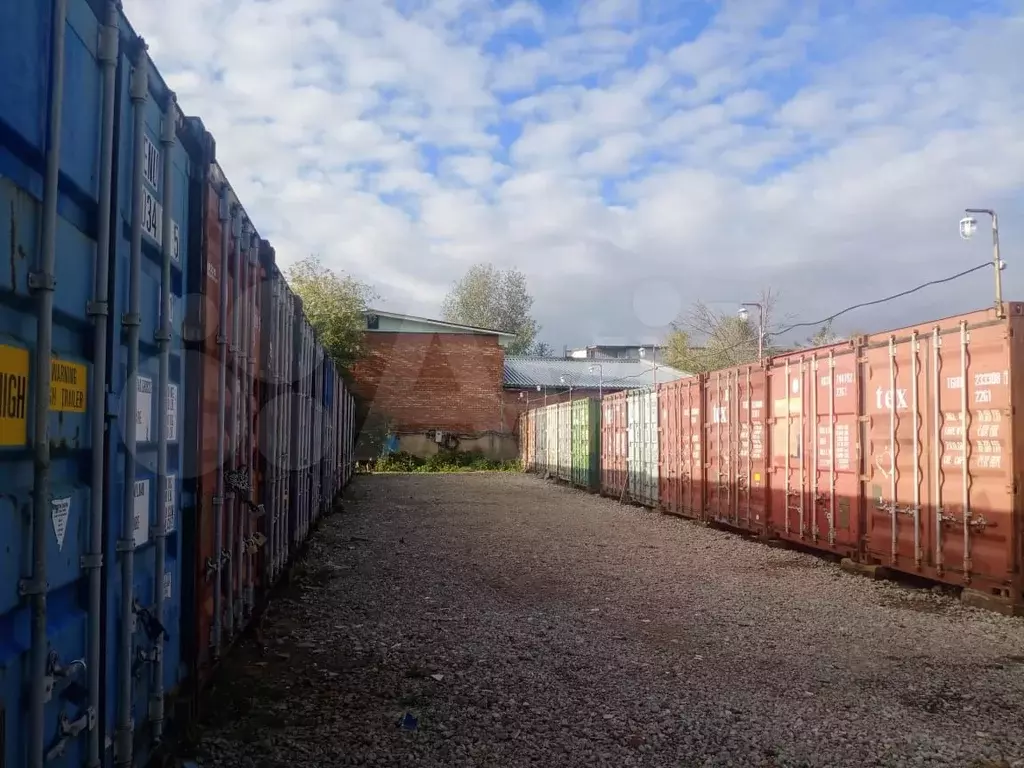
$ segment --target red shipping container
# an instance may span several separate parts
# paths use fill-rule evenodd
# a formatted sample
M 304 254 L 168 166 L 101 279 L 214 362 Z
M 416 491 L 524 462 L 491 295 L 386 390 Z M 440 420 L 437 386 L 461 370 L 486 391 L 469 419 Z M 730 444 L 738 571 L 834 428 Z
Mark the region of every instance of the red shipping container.
M 659 495 L 661 509 L 668 513 L 696 519 L 702 518 L 704 512 L 703 429 L 703 390 L 701 377 L 689 377 L 658 386 L 659 428 Z
M 853 555 L 858 549 L 862 532 L 858 510 L 859 481 L 857 459 L 858 408 L 857 355 L 853 343 L 847 343 L 805 350 L 773 358 L 769 371 L 769 411 L 771 458 L 770 476 L 772 529 L 779 537 L 846 555 Z
M 756 364 L 709 373 L 705 382 L 704 430 L 706 498 L 705 519 L 749 531 L 765 532 L 768 525 L 768 471 L 765 426 L 766 418 L 767 380 L 765 371 Z
M 195 571 L 192 659 L 198 687 L 204 685 L 212 663 L 242 631 L 255 604 L 256 577 L 259 572 L 255 470 L 257 453 L 258 387 L 248 373 L 260 371 L 256 333 L 252 332 L 258 309 L 257 272 L 250 265 L 260 246 L 219 167 L 212 162 L 202 183 L 202 258 L 196 259 L 190 281 L 193 293 L 188 311 L 187 330 L 193 352 L 188 372 L 191 412 L 201 414 L 196 423 L 187 425 L 195 458 L 190 473 L 195 500 L 196 551 L 191 556 Z M 221 429 L 219 381 L 222 354 L 227 356 L 223 425 Z M 225 478 L 218 536 L 217 476 L 235 470 Z M 226 323 L 221 324 L 222 282 L 226 281 Z M 227 228 L 227 270 L 221 257 Z M 218 440 L 223 439 L 223 466 L 218 460 Z M 215 619 L 219 602 L 219 624 Z
M 606 495 L 619 498 L 624 494 L 628 477 L 628 459 L 627 392 L 623 391 L 603 396 L 601 403 L 601 492 Z
M 1024 431 L 1013 423 L 1015 406 L 1022 405 L 1021 379 L 1012 370 L 1024 364 L 1024 304 L 1006 304 L 1007 318 L 998 318 L 992 309 L 868 337 L 861 353 L 860 373 L 864 407 L 861 442 L 864 474 L 865 562 L 880 564 L 978 590 L 988 596 L 1024 602 L 1021 568 L 1024 540 L 1014 450 Z

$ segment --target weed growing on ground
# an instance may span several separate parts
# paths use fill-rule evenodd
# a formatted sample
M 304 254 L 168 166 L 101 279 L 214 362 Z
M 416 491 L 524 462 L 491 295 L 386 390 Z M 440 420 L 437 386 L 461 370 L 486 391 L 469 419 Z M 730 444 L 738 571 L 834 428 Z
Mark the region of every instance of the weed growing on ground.
M 377 459 L 371 471 L 377 473 L 444 473 L 467 472 L 516 472 L 521 470 L 519 460 L 494 460 L 486 458 L 481 451 L 442 451 L 424 459 L 405 452 L 398 452 Z

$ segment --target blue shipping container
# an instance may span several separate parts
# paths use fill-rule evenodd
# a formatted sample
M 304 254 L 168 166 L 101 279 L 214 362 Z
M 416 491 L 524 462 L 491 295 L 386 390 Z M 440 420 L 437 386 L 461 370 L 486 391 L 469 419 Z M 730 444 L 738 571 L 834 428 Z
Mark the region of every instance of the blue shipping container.
M 179 330 L 160 340 L 164 247 L 170 252 L 170 327 L 183 316 L 183 269 L 188 259 L 189 175 L 199 149 L 181 126 L 180 112 L 137 37 L 113 4 L 88 0 L 0 3 L 0 238 L 10 244 L 9 269 L 0 269 L 0 475 L 5 479 L 0 514 L 0 764 L 80 768 L 97 755 L 105 766 L 128 760 L 142 765 L 161 733 L 163 697 L 181 682 L 181 558 L 179 405 L 185 371 Z M 53 279 L 52 358 L 48 392 L 49 483 L 33 468 L 38 434 L 33 421 L 38 381 L 37 349 L 46 346 L 37 312 L 49 281 Z M 46 571 L 34 567 L 33 535 L 43 533 Z M 59 184 L 46 171 L 48 153 L 59 157 Z M 166 445 L 166 483 L 160 483 L 159 439 Z M 107 167 L 100 148 L 105 134 L 111 150 Z M 51 123 L 59 125 L 59 146 L 49 139 Z M 166 380 L 161 378 L 161 343 L 167 354 Z M 103 128 L 105 95 L 113 108 Z M 165 240 L 164 208 L 173 222 Z M 47 201 L 55 201 L 56 217 L 47 217 Z M 52 269 L 42 269 L 47 251 L 53 256 Z

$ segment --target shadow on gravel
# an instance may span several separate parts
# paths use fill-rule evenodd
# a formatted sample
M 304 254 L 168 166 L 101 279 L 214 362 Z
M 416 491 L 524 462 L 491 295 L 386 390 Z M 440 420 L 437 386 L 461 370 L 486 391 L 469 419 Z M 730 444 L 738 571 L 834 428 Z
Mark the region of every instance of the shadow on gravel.
M 293 689 L 323 684 L 323 679 L 339 673 L 323 669 L 318 659 L 325 650 L 313 643 L 298 642 L 293 638 L 300 627 L 288 618 L 289 609 L 315 596 L 315 592 L 346 576 L 344 570 L 328 567 L 310 569 L 300 562 L 293 569 L 287 584 L 279 586 L 271 602 L 253 631 L 238 644 L 223 663 L 209 689 L 204 694 L 200 717 L 195 725 L 201 739 L 207 731 L 217 730 L 225 737 L 248 741 L 253 740 L 266 730 L 277 730 L 304 724 L 306 718 L 291 713 L 286 703 Z M 353 666 L 361 660 L 350 659 L 348 666 Z

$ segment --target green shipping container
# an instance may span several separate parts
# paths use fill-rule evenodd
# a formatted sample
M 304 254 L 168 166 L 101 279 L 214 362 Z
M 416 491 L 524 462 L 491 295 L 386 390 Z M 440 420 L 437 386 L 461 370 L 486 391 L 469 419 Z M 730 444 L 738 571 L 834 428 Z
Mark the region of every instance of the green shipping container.
M 592 397 L 572 401 L 572 452 L 571 481 L 573 485 L 595 491 L 599 489 L 600 479 L 600 402 Z

